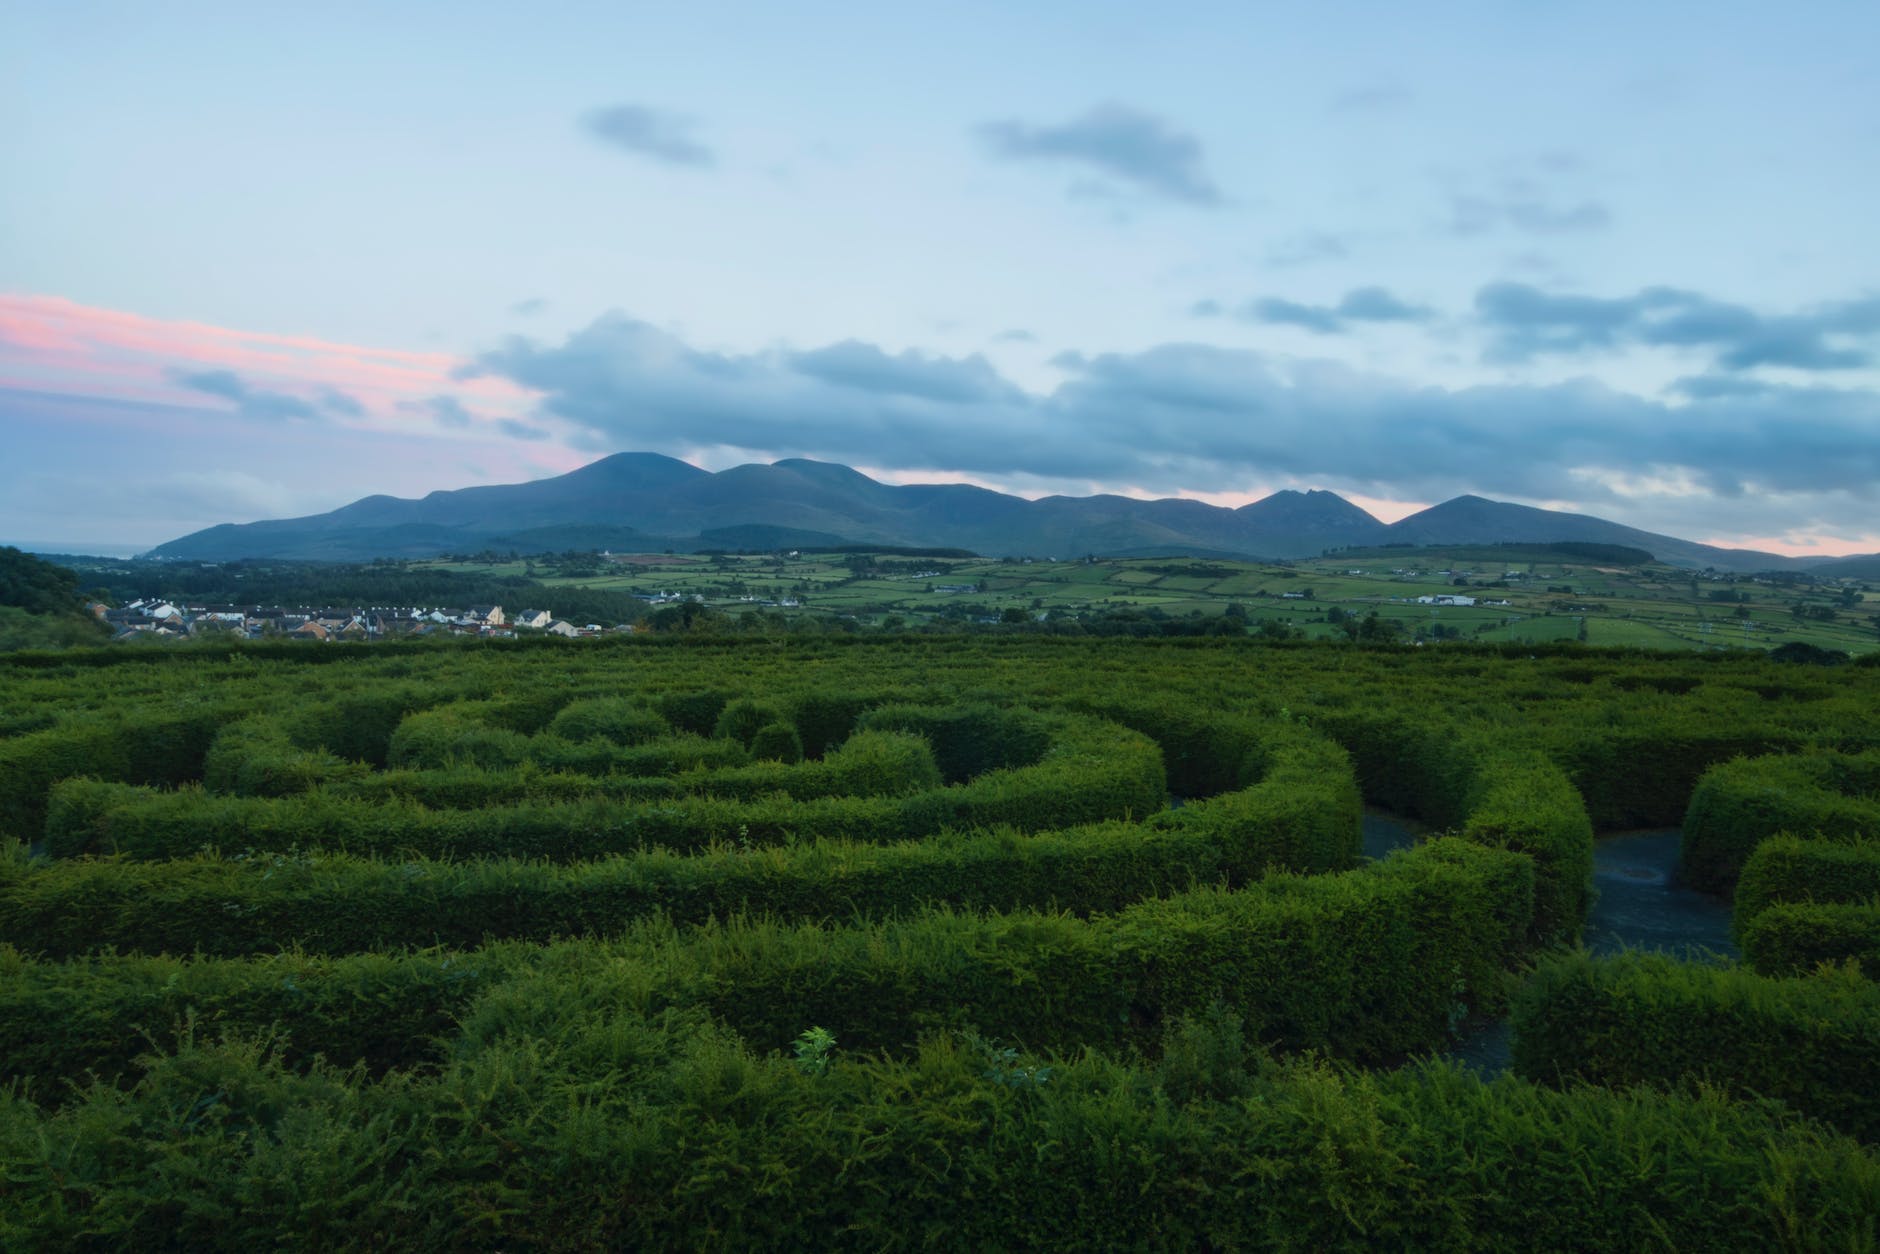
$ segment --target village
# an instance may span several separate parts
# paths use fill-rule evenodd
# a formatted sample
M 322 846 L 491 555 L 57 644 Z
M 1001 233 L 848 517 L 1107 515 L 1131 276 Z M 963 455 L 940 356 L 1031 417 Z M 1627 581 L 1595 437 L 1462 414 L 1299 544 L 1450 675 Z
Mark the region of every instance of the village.
M 215 634 L 237 634 L 250 639 L 274 638 L 315 642 L 358 642 L 411 637 L 472 637 L 504 639 L 527 635 L 550 635 L 573 639 L 633 631 L 631 624 L 611 629 L 599 624 L 577 625 L 556 617 L 548 610 L 526 609 L 508 615 L 500 604 L 460 608 L 386 607 L 356 608 L 269 607 L 216 604 L 188 605 L 151 597 L 133 601 L 119 609 L 92 602 L 90 613 L 113 629 L 113 642 L 200 637 Z

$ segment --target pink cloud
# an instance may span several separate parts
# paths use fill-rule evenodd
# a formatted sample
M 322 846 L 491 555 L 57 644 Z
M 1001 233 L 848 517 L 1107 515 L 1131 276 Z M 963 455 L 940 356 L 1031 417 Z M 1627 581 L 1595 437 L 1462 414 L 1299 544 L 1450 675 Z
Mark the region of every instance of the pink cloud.
M 253 387 L 310 397 L 325 387 L 359 398 L 369 414 L 346 425 L 411 428 L 416 420 L 398 406 L 442 393 L 472 398 L 486 418 L 513 417 L 528 411 L 529 394 L 499 378 L 453 379 L 450 374 L 462 362 L 449 354 L 344 344 L 312 337 L 240 330 L 197 322 L 159 319 L 129 312 L 88 306 L 58 296 L 0 293 L 0 376 L 11 386 L 66 393 L 202 406 L 205 398 L 175 382 L 174 374 L 216 370 L 234 371 Z

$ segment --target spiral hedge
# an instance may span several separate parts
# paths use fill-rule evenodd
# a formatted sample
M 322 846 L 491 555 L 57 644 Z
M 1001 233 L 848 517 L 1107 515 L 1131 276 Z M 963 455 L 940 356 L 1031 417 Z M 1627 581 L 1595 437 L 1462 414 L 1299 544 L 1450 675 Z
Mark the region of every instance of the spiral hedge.
M 1264 647 L 1237 642 L 906 640 L 107 653 L 2 660 L 0 922 L 0 1246 L 460 1244 L 552 1248 L 621 1244 L 1108 1244 L 1568 1246 L 1627 1238 L 1707 1248 L 1871 1242 L 1880 1187 L 1871 1141 L 1873 845 L 1846 820 L 1871 802 L 1873 670 L 1831 686 L 1762 658 Z M 1595 829 L 1672 821 L 1689 808 L 1693 864 L 1738 884 L 1738 934 L 1758 972 L 1571 954 L 1589 901 Z M 1502 1012 L 1516 984 L 1516 1078 L 1487 1083 L 1429 1056 L 1470 1017 Z M 1379 862 L 1361 856 L 1362 805 L 1419 817 L 1435 834 Z M 1758 788 L 1777 776 L 1796 802 L 1770 831 Z

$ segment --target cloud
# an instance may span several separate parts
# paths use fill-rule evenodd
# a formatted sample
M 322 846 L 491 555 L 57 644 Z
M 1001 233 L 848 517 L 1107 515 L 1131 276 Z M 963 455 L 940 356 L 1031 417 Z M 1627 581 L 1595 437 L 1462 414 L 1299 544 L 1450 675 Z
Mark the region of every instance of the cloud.
M 1450 199 L 1448 231 L 1459 236 L 1478 236 L 1503 227 L 1532 234 L 1551 235 L 1602 230 L 1611 224 L 1611 214 L 1604 204 L 1590 199 L 1568 204 L 1553 204 L 1532 193 L 1517 192 L 1501 196 L 1457 195 Z
M 534 297 L 515 302 L 509 306 L 509 312 L 514 315 L 524 317 L 530 317 L 545 311 L 549 306 L 549 302 L 546 298 Z
M 1320 334 L 1339 334 L 1346 328 L 1333 310 L 1320 306 L 1310 306 L 1278 298 L 1266 298 L 1253 303 L 1242 314 L 1249 320 L 1273 324 L 1294 326 Z
M 499 430 L 512 438 L 527 441 L 543 441 L 550 438 L 550 432 L 540 426 L 512 419 L 499 419 L 496 424 Z
M 1328 363 L 1270 359 L 1256 352 L 1196 344 L 1167 344 L 1139 352 L 1055 356 L 1065 380 L 1049 394 L 1023 392 L 979 359 L 888 352 L 855 340 L 808 352 L 710 353 L 624 314 L 610 314 L 555 345 L 517 337 L 479 359 L 478 368 L 540 393 L 540 408 L 614 448 L 678 451 L 715 447 L 763 456 L 797 455 L 911 471 L 948 471 L 998 482 L 1023 477 L 1052 482 L 1127 483 L 1155 491 L 1224 492 L 1278 479 L 1329 484 L 1397 499 L 1433 499 L 1465 491 L 1558 501 L 1573 484 L 1590 505 L 1633 500 L 1612 476 L 1645 474 L 1710 494 L 1777 492 L 1808 500 L 1842 499 L 1870 512 L 1880 479 L 1880 399 L 1865 391 L 1771 386 L 1765 390 L 1690 391 L 1673 402 L 1628 394 L 1586 380 L 1543 386 L 1429 387 Z
M 695 124 L 692 119 L 639 105 L 624 104 L 592 111 L 582 117 L 581 124 L 589 134 L 622 150 L 674 166 L 708 168 L 716 164 L 716 153 L 690 136 Z
M 1219 205 L 1223 197 L 1207 172 L 1199 140 L 1154 116 L 1117 103 L 1099 105 L 1077 118 L 1059 125 L 1034 125 L 1015 120 L 991 121 L 975 127 L 976 136 L 989 155 L 1006 160 L 1066 162 L 1120 181 L 1150 195 L 1198 206 Z
M 1347 234 L 1320 232 L 1308 232 L 1273 245 L 1266 253 L 1266 264 L 1278 268 L 1288 268 L 1347 257 L 1353 237 Z
M 454 430 L 471 428 L 477 417 L 453 396 L 438 394 L 420 401 L 401 403 L 400 408 L 407 411 L 427 414 L 442 426 Z
M 994 343 L 1002 343 L 1034 344 L 1038 342 L 1038 336 L 1032 332 L 1021 328 L 1012 328 L 1000 332 L 992 337 Z
M 1252 303 L 1241 310 L 1239 316 L 1250 321 L 1296 326 L 1320 334 L 1342 334 L 1355 322 L 1412 323 L 1427 321 L 1435 316 L 1428 307 L 1409 304 L 1381 286 L 1367 286 L 1349 290 L 1336 306 L 1314 306 L 1281 299 L 1269 298 Z
M 1492 333 L 1487 356 L 1490 361 L 1521 362 L 1545 355 L 1569 355 L 1636 345 L 1713 350 L 1715 368 L 1739 372 L 1766 365 L 1814 372 L 1870 366 L 1875 359 L 1871 351 L 1849 342 L 1880 337 L 1880 296 L 1820 305 L 1799 314 L 1770 315 L 1683 289 L 1653 286 L 1620 298 L 1551 293 L 1528 284 L 1501 282 L 1482 287 L 1475 297 L 1476 318 Z
M 1210 298 L 1195 301 L 1189 306 L 1188 311 L 1189 316 L 1197 318 L 1214 318 L 1222 316 L 1226 311 L 1220 301 Z
M 1332 113 L 1385 112 L 1397 112 L 1408 106 L 1415 96 L 1406 86 L 1395 83 L 1381 83 L 1347 89 L 1331 99 L 1326 110 Z
M 363 405 L 351 396 L 325 385 L 315 388 L 315 400 L 309 400 L 286 393 L 256 389 L 233 371 L 220 369 L 194 371 L 178 369 L 170 372 L 172 381 L 192 391 L 234 402 L 237 414 L 245 418 L 264 421 L 315 420 L 332 415 L 359 417 L 365 413 Z

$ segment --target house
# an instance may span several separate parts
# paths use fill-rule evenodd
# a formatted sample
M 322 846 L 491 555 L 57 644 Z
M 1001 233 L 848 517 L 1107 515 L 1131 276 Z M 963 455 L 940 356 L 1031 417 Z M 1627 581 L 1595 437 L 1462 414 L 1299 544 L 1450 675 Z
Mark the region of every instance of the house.
M 504 614 L 501 605 L 490 605 L 486 606 L 471 606 L 465 617 L 470 621 L 481 625 L 496 626 L 501 626 L 505 624 Z
M 521 611 L 509 619 L 510 625 L 535 629 L 541 629 L 547 627 L 553 620 L 552 614 L 546 610 L 526 609 Z
M 329 631 L 317 621 L 309 620 L 304 622 L 289 633 L 291 638 L 302 640 L 314 640 L 323 642 L 329 639 Z
M 579 634 L 577 628 L 564 620 L 556 619 L 548 623 L 544 629 L 547 633 L 572 638 Z

